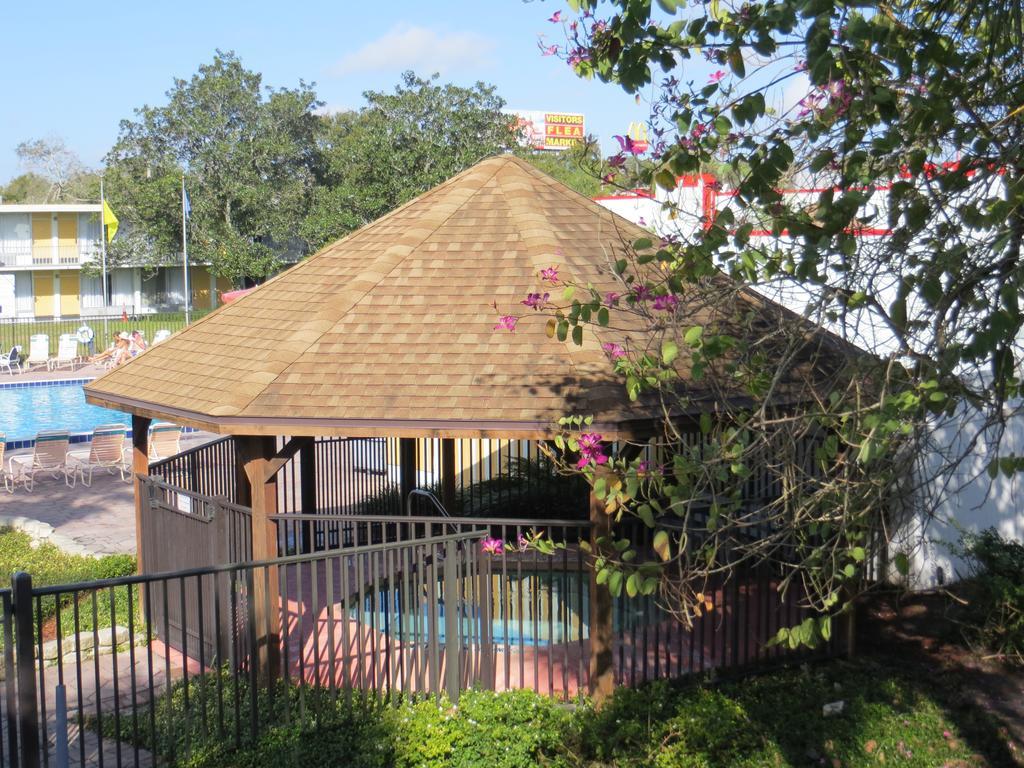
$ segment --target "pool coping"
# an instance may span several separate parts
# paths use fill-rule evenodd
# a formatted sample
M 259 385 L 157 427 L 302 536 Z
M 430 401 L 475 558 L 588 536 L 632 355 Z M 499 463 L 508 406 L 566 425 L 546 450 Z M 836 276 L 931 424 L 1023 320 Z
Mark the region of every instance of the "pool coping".
M 50 386 L 80 386 L 86 383 L 93 381 L 95 377 L 89 378 L 57 379 L 51 379 L 17 382 L 0 382 L 0 390 Z M 11 451 L 35 447 L 35 438 L 17 439 L 6 440 L 6 450 Z M 88 431 L 70 433 L 69 443 L 84 443 L 91 442 L 93 431 Z M 191 427 L 182 427 L 182 433 L 199 431 Z M 131 428 L 126 428 L 126 438 L 132 438 L 132 432 Z

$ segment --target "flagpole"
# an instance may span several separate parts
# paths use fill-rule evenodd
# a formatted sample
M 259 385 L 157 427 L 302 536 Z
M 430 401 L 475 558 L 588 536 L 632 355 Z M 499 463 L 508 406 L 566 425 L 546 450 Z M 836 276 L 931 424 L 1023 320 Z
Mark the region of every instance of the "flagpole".
M 108 316 L 107 266 L 106 249 L 106 234 L 105 211 L 104 182 L 102 174 L 100 180 L 101 206 L 100 214 L 101 224 L 101 237 L 102 285 L 103 311 L 103 339 L 105 344 L 109 341 Z
M 190 291 L 188 265 L 187 242 L 187 226 L 188 214 L 186 208 L 186 201 L 185 178 L 182 173 L 181 182 L 181 187 L 182 197 L 181 201 L 182 209 L 182 233 L 183 255 L 184 289 L 184 301 L 185 323 L 188 327 L 190 318 Z

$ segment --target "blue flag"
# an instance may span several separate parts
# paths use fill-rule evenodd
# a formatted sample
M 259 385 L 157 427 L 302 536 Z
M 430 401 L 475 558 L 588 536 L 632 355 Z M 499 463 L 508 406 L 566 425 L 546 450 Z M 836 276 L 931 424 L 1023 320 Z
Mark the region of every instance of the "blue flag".
M 189 219 L 191 214 L 191 208 L 190 199 L 186 189 L 183 186 L 183 210 L 185 219 Z

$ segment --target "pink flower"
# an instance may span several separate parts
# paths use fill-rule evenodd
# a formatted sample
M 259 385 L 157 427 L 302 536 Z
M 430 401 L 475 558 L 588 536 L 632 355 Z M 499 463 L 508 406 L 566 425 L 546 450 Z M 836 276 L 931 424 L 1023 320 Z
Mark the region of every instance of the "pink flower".
M 558 270 L 558 266 L 552 266 L 541 269 L 539 275 L 542 280 L 549 282 L 554 285 L 559 283 Z
M 614 360 L 624 357 L 626 354 L 625 349 L 620 345 L 612 342 L 602 343 L 602 349 Z
M 498 323 L 494 325 L 494 330 L 507 330 L 511 332 L 515 331 L 518 318 L 512 315 L 504 315 L 499 318 Z
M 707 132 L 708 128 L 707 124 L 702 123 L 698 123 L 691 131 L 691 135 L 694 140 L 700 139 L 703 134 Z
M 501 539 L 493 538 L 485 538 L 481 543 L 481 548 L 484 553 L 492 555 L 501 555 L 504 551 L 504 543 Z
M 558 50 L 558 46 L 553 44 L 549 46 L 544 46 L 538 42 L 538 45 L 541 51 L 543 56 L 552 56 L 556 54 Z
M 537 293 L 528 293 L 527 298 L 521 302 L 523 304 L 535 310 L 538 310 L 546 304 L 550 296 L 547 292 L 543 294 Z
M 649 462 L 645 460 L 640 462 L 637 466 L 636 470 L 637 474 L 641 476 L 647 474 L 650 470 L 650 466 Z
M 634 155 L 638 155 L 643 154 L 643 150 L 639 148 L 633 140 L 628 136 L 614 135 L 613 138 L 617 140 L 620 146 L 620 153 L 628 153 Z
M 672 294 L 655 296 L 652 306 L 655 310 L 664 311 L 674 311 L 679 303 L 678 297 Z
M 554 13 L 549 19 L 549 22 L 553 23 L 557 23 L 561 22 L 561 11 L 559 10 Z
M 709 80 L 710 83 L 719 83 L 722 79 L 726 77 L 726 73 L 722 70 L 718 70 L 710 75 Z
M 603 451 L 602 438 L 601 434 L 591 433 L 582 433 L 579 438 L 578 442 L 579 446 L 580 458 L 577 463 L 577 468 L 581 469 L 592 463 L 596 465 L 603 465 L 609 460 Z
M 616 177 L 616 173 L 607 173 L 602 177 L 602 181 L 607 184 L 613 183 Z
M 608 158 L 608 165 L 613 168 L 623 168 L 627 160 L 622 152 Z
M 621 295 L 616 292 L 612 291 L 605 294 L 604 303 L 607 307 L 611 307 L 616 305 Z
M 650 289 L 646 285 L 641 284 L 633 286 L 632 291 L 633 297 L 635 301 L 648 301 L 652 296 Z

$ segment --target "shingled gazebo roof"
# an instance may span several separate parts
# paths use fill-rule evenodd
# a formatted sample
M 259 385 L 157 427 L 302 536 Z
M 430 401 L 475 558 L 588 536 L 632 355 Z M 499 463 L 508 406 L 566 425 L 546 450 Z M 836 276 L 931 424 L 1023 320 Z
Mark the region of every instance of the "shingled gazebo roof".
M 489 158 L 330 246 L 85 387 L 88 402 L 226 434 L 484 437 L 538 438 L 549 435 L 557 418 L 568 413 L 594 414 L 596 427 L 609 437 L 628 435 L 651 416 L 629 400 L 600 343 L 623 340 L 624 329 L 589 334 L 582 347 L 549 339 L 540 313 L 523 318 L 514 333 L 493 330 L 499 312 L 518 305 L 528 292 L 545 290 L 537 273 L 556 264 L 562 277 L 606 291 L 621 289 L 610 268 L 627 243 L 650 233 L 606 210 L 513 156 Z

